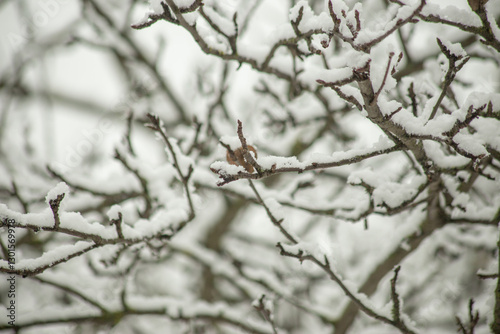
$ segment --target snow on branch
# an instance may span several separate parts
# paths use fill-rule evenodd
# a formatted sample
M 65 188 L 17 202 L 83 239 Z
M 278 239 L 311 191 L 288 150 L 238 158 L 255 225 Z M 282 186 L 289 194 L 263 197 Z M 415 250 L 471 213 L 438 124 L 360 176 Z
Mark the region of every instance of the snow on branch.
M 286 244 L 279 241 L 276 245 L 280 252 L 280 255 L 298 259 L 301 264 L 305 261 L 311 262 L 325 272 L 329 278 L 337 284 L 349 299 L 353 302 L 368 316 L 398 328 L 403 333 L 411 334 L 416 332 L 409 329 L 405 323 L 399 316 L 399 312 L 392 320 L 386 315 L 375 309 L 372 304 L 365 295 L 357 293 L 353 290 L 352 283 L 343 280 L 331 265 L 327 255 L 318 253 L 316 249 L 316 245 L 314 245 L 312 250 L 309 250 L 309 245 L 291 234 L 283 225 L 283 219 L 278 219 L 269 208 L 263 200 L 259 192 L 249 179 L 250 186 L 260 204 L 264 207 L 268 217 L 272 222 L 280 231 L 287 240 Z
M 94 249 L 103 246 L 93 242 L 79 241 L 72 245 L 66 245 L 58 247 L 50 251 L 46 252 L 36 259 L 24 259 L 16 263 L 12 269 L 7 262 L 3 260 L 0 260 L 0 272 L 19 274 L 24 277 L 38 274 L 48 269 L 82 255 Z
M 39 213 L 32 213 L 22 214 L 8 208 L 5 204 L 0 204 L 0 218 L 12 221 L 11 228 L 17 228 L 29 230 L 37 233 L 42 231 L 75 237 L 79 240 L 75 243 L 59 246 L 33 259 L 21 259 L 13 266 L 4 260 L 0 260 L 0 272 L 15 273 L 24 276 L 36 275 L 48 269 L 103 246 L 120 244 L 125 245 L 141 244 L 150 240 L 158 239 L 169 240 L 190 221 L 194 218 L 194 210 L 191 206 L 191 214 L 187 214 L 183 209 L 160 212 L 150 221 L 139 221 L 132 227 L 123 223 L 123 216 L 119 206 L 115 205 L 108 213 L 110 221 L 103 224 L 95 222 L 91 223 L 78 212 L 68 212 L 64 210 L 63 200 L 69 191 L 68 184 L 61 182 L 47 193 L 46 200 L 49 208 Z M 187 184 L 190 174 L 184 176 L 179 168 L 179 172 Z M 136 169 L 128 168 L 136 173 Z
M 311 161 L 300 162 L 294 157 L 262 157 L 255 160 L 245 147 L 247 147 L 246 140 L 242 132 L 242 123 L 238 120 L 238 133 L 243 149 L 245 161 L 255 167 L 256 173 L 250 173 L 247 171 L 235 171 L 233 167 L 227 163 L 220 161 L 212 163 L 210 168 L 214 173 L 218 174 L 221 179 L 217 186 L 221 186 L 240 179 L 259 179 L 282 173 L 302 173 L 308 171 L 317 170 L 347 165 L 360 162 L 367 159 L 377 156 L 387 154 L 401 150 L 401 147 L 392 144 L 386 141 L 382 141 L 376 144 L 371 149 L 355 150 L 344 152 L 337 152 L 330 156 L 322 156 L 316 155 L 311 157 Z
M 265 334 L 272 334 L 273 332 L 266 323 L 247 317 L 240 312 L 227 305 L 220 303 L 194 302 L 189 300 L 185 301 L 181 301 L 170 298 L 152 298 L 130 297 L 126 304 L 134 306 L 126 309 L 116 309 L 107 310 L 100 314 L 94 311 L 81 312 L 81 307 L 78 309 L 66 308 L 55 315 L 53 309 L 48 312 L 41 312 L 35 317 L 24 319 L 16 326 L 22 328 L 26 328 L 44 326 L 58 324 L 68 324 L 95 323 L 115 325 L 117 319 L 136 316 L 151 316 L 166 317 L 172 320 L 186 322 L 198 320 L 211 321 L 230 326 L 250 333 Z M 0 330 L 12 328 L 11 326 L 4 324 L 0 324 Z

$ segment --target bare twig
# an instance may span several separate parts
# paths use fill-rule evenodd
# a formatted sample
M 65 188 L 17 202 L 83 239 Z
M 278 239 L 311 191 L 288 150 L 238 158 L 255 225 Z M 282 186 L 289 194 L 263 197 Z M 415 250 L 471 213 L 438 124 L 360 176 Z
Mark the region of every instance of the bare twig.
M 385 86 L 387 77 L 389 73 L 389 70 L 391 66 L 392 58 L 394 57 L 394 53 L 392 51 L 389 55 L 388 61 L 384 75 L 384 76 L 379 88 L 378 89 L 375 93 L 374 97 L 374 101 L 376 101 L 378 98 L 384 87 Z
M 449 64 L 447 72 L 445 76 L 441 93 L 439 97 L 434 106 L 430 116 L 429 115 L 429 120 L 434 118 L 440 106 L 443 99 L 446 95 L 449 88 L 451 84 L 455 78 L 456 74 L 466 64 L 470 57 L 464 57 L 460 55 L 455 55 L 451 53 L 441 41 L 438 37 L 437 42 L 443 53 L 448 58 Z
M 263 200 L 252 181 L 253 180 L 248 180 L 250 186 L 254 193 L 256 197 L 258 202 L 264 207 L 268 216 L 271 220 L 272 222 L 288 240 L 294 244 L 297 244 L 298 242 L 295 237 L 290 234 L 282 225 L 283 219 L 277 219 L 272 213 L 270 209 L 267 205 Z
M 65 196 L 65 193 L 57 195 L 56 199 L 53 199 L 49 200 L 49 204 L 54 218 L 54 229 L 58 229 L 60 225 L 60 220 L 59 211 L 60 205 Z
M 403 321 L 397 322 L 386 317 L 378 313 L 367 306 L 350 290 L 332 269 L 327 257 L 325 255 L 323 260 L 319 260 L 316 256 L 307 253 L 299 249 L 296 253 L 291 252 L 286 250 L 284 246 L 279 241 L 277 245 L 281 255 L 298 259 L 301 263 L 305 261 L 310 261 L 322 269 L 328 276 L 332 280 L 337 283 L 342 290 L 350 299 L 353 302 L 366 314 L 371 317 L 398 328 L 403 333 L 408 334 L 415 333 L 408 329 Z M 264 202 L 251 180 L 249 180 L 250 186 L 261 204 L 265 209 L 268 216 L 275 226 L 279 228 L 281 232 L 292 244 L 297 245 L 299 241 L 289 233 L 282 225 L 282 220 L 278 220 Z
M 141 215 L 146 218 L 150 216 L 152 212 L 153 206 L 153 200 L 150 195 L 148 181 L 145 177 L 141 175 L 140 171 L 132 166 L 128 161 L 126 157 L 122 155 L 118 149 L 115 149 L 115 158 L 120 161 L 125 168 L 133 174 L 134 174 L 140 183 L 142 188 L 142 192 L 141 194 L 144 199 L 145 207 Z
M 473 309 L 474 300 L 470 298 L 469 305 L 469 315 L 468 324 L 464 324 L 458 316 L 456 316 L 456 320 L 459 331 L 463 334 L 474 334 L 474 332 L 475 328 L 479 321 L 479 313 L 477 310 L 474 314 Z
M 189 213 L 188 219 L 176 228 L 176 232 L 184 228 L 188 221 L 192 220 L 195 216 L 195 212 L 193 203 L 191 197 L 191 191 L 189 188 L 189 182 L 191 175 L 193 171 L 193 167 L 191 164 L 185 174 L 181 169 L 177 156 L 177 154 L 173 146 L 162 125 L 158 116 L 151 114 L 147 114 L 148 117 L 151 123 L 145 125 L 158 133 L 159 133 L 161 137 L 165 143 L 173 159 L 172 164 L 176 170 L 178 174 L 179 178 L 183 185 L 189 208 L 190 212 Z
M 399 270 L 400 272 L 401 267 L 397 266 L 394 270 L 394 275 L 392 279 L 391 280 L 391 297 L 393 304 L 392 312 L 393 320 L 397 322 L 401 322 L 401 318 L 400 311 L 401 313 L 400 298 L 396 290 L 396 286 Z
M 97 308 L 103 313 L 110 313 L 102 304 L 95 300 L 91 297 L 86 295 L 72 287 L 73 286 L 64 285 L 60 283 L 45 279 L 40 276 L 32 276 L 31 279 L 39 282 L 45 284 L 52 286 L 62 291 L 64 291 L 72 295 Z
M 269 308 L 267 308 L 265 304 L 265 300 L 266 296 L 263 294 L 259 299 L 257 303 L 254 304 L 254 308 L 261 313 L 265 320 L 271 325 L 273 332 L 273 334 L 278 334 L 278 332 L 276 326 L 274 322 L 274 316 Z
M 12 181 L 12 195 L 16 197 L 23 208 L 24 213 L 28 213 L 29 211 L 29 203 L 22 197 L 20 193 L 16 182 Z
M 318 260 L 315 256 L 308 254 L 301 250 L 296 253 L 293 253 L 285 250 L 281 243 L 278 243 L 277 246 L 280 250 L 281 255 L 298 259 L 301 263 L 305 261 L 309 261 L 315 264 L 327 273 L 328 277 L 339 285 L 342 290 L 357 307 L 367 315 L 375 319 L 398 328 L 402 333 L 409 334 L 414 333 L 412 330 L 408 329 L 406 325 L 402 322 L 398 323 L 395 321 L 390 319 L 385 316 L 378 313 L 366 305 L 351 291 L 331 268 L 330 264 L 326 256 L 322 261 Z
M 118 237 L 118 238 L 123 239 L 124 239 L 124 237 L 121 224 L 122 224 L 123 218 L 122 213 L 120 212 L 118 212 L 118 218 L 116 219 L 112 219 L 110 220 L 111 224 L 115 225 Z

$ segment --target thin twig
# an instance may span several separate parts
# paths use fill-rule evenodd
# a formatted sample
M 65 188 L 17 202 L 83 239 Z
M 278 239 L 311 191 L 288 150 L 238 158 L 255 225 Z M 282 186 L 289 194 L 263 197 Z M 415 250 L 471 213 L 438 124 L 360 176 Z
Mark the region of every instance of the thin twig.
M 191 191 L 189 188 L 189 181 L 193 171 L 193 167 L 194 166 L 190 165 L 186 174 L 182 171 L 174 148 L 170 141 L 170 140 L 163 127 L 158 116 L 157 116 L 150 113 L 147 115 L 151 123 L 145 125 L 150 128 L 159 133 L 161 137 L 165 143 L 172 157 L 173 161 L 172 163 L 178 174 L 179 178 L 183 185 L 189 208 L 190 212 L 189 213 L 188 219 L 176 228 L 176 232 L 180 231 L 186 225 L 188 221 L 192 220 L 195 216 L 195 212 L 193 203 L 191 197 Z
M 56 198 L 57 199 L 50 199 L 49 202 L 50 207 L 53 214 L 54 222 L 54 229 L 58 229 L 60 225 L 60 220 L 59 211 L 60 205 L 65 196 L 65 193 L 61 194 L 58 194 Z

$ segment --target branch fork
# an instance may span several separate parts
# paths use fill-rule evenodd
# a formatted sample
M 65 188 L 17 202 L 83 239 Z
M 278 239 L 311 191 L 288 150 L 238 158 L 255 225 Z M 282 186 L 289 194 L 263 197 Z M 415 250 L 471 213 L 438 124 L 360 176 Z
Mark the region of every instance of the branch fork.
M 59 228 L 60 224 L 60 218 L 59 213 L 60 205 L 65 196 L 65 193 L 64 193 L 57 195 L 56 199 L 49 200 L 49 204 L 54 218 L 54 229 L 56 230 Z

